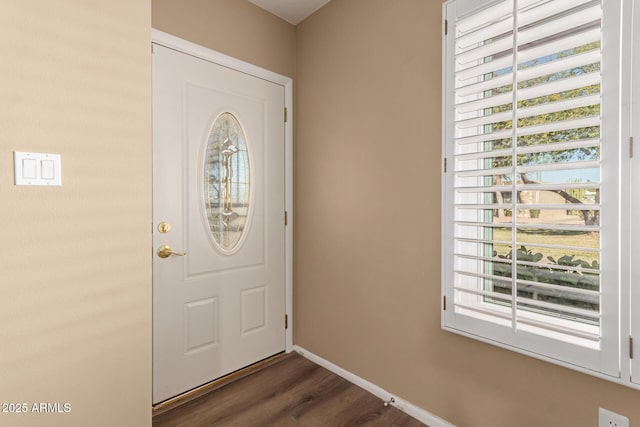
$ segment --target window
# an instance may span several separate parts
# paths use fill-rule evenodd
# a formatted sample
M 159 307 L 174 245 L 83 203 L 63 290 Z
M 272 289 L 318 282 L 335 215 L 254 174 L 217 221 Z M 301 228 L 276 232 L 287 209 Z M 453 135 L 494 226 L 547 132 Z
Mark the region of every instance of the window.
M 628 200 L 620 196 L 629 190 L 622 177 L 629 173 L 628 141 L 629 101 L 621 95 L 630 88 L 630 59 L 621 52 L 631 52 L 630 19 L 631 1 L 607 0 L 512 0 L 490 1 L 453 0 L 444 4 L 445 34 L 443 45 L 443 146 L 446 168 L 443 181 L 443 328 L 621 382 L 630 369 L 621 362 L 629 330 L 627 309 L 620 300 L 628 291 L 629 263 L 620 258 L 628 241 Z

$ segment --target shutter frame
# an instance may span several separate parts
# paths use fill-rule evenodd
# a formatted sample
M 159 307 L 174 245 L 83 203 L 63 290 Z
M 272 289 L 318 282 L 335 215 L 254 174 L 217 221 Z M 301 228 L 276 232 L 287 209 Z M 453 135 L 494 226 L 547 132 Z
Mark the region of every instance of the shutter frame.
M 455 225 L 456 207 L 452 199 L 455 192 L 456 162 L 462 159 L 473 160 L 489 159 L 490 155 L 485 152 L 456 153 L 454 149 L 456 138 L 469 146 L 492 139 L 506 137 L 508 131 L 500 131 L 487 136 L 483 134 L 462 136 L 456 134 L 454 130 L 489 124 L 490 120 L 483 117 L 470 117 L 455 121 L 455 101 L 456 91 L 469 91 L 469 87 L 456 88 L 454 81 L 449 77 L 455 61 L 455 40 L 458 33 L 456 1 L 450 1 L 443 6 L 444 16 L 449 22 L 449 40 L 443 41 L 443 74 L 444 78 L 443 103 L 443 146 L 444 156 L 453 160 L 451 169 L 443 181 L 443 217 L 446 223 L 443 228 L 443 294 L 450 300 L 450 308 L 443 313 L 443 327 L 448 330 L 539 357 L 553 360 L 558 363 L 600 372 L 608 376 L 619 376 L 619 369 L 616 351 L 601 350 L 577 339 L 559 340 L 560 332 L 550 330 L 548 336 L 543 335 L 538 336 L 536 330 L 542 327 L 538 320 L 525 319 L 526 326 L 518 332 L 520 336 L 513 341 L 509 326 L 482 322 L 476 317 L 455 311 L 457 300 L 453 281 L 455 258 Z M 545 114 L 561 111 L 563 101 L 570 108 L 588 107 L 599 95 L 591 95 L 589 100 L 577 100 L 561 101 L 557 105 L 541 104 L 531 107 L 530 113 Z M 565 150 L 599 148 L 600 141 L 582 139 L 560 143 L 557 148 Z M 533 127 L 517 128 L 514 133 L 519 136 L 561 129 L 570 123 L 557 123 Z M 538 191 L 559 191 L 564 188 L 583 189 L 594 184 L 577 183 L 566 186 L 556 183 L 541 183 L 529 188 Z M 560 164 L 524 167 L 523 171 L 550 170 L 568 170 Z M 491 186 L 479 186 L 474 190 L 487 192 L 508 191 L 509 187 Z M 598 167 L 600 161 L 569 165 L 576 169 Z M 492 173 L 490 169 L 479 169 L 475 171 L 463 171 L 462 175 L 473 176 L 474 172 L 480 176 Z M 595 119 L 577 119 L 574 124 L 578 126 L 591 127 Z M 580 36 L 587 34 L 592 41 L 594 30 L 588 29 L 573 36 L 568 40 L 580 40 Z M 521 154 L 542 152 L 543 147 L 525 147 Z M 588 340 L 593 341 L 593 333 L 580 331 L 575 334 Z M 527 117 L 526 109 L 516 108 L 516 118 Z M 470 101 L 482 106 L 491 106 L 490 101 L 478 99 Z M 534 204 L 535 208 L 561 209 L 547 204 Z M 511 190 L 522 190 L 529 187 L 512 185 Z M 470 193 L 474 188 L 461 187 L 462 192 Z M 611 348 L 606 339 L 600 343 L 604 347 Z M 509 152 L 505 149 L 494 152 L 501 155 Z M 576 0 L 573 4 L 586 4 L 590 2 Z M 609 7 L 611 15 L 616 13 L 615 6 Z M 554 40 L 555 46 L 562 46 L 562 41 Z M 517 209 L 526 209 L 523 205 L 513 204 Z M 573 63 L 579 65 L 579 58 L 572 58 Z M 493 7 L 500 2 L 485 2 Z M 527 92 L 517 100 L 527 99 Z M 610 327 L 606 334 L 608 339 L 612 332 Z M 508 98 L 503 95 L 496 104 Z M 593 82 L 588 77 L 584 79 L 586 83 Z M 499 118 L 504 119 L 507 113 L 503 113 Z M 594 52 L 583 55 L 593 57 Z M 556 347 L 555 352 L 552 348 L 551 341 Z

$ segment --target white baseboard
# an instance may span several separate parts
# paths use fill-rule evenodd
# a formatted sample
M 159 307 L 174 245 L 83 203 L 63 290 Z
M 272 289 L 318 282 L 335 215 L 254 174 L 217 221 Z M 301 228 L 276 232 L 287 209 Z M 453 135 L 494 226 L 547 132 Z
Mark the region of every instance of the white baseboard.
M 393 395 L 380 387 L 322 358 L 299 346 L 294 345 L 293 350 L 313 362 L 327 369 L 337 375 L 366 390 L 386 402 L 431 427 L 455 427 L 455 425 L 446 421 L 423 409 L 405 400 Z

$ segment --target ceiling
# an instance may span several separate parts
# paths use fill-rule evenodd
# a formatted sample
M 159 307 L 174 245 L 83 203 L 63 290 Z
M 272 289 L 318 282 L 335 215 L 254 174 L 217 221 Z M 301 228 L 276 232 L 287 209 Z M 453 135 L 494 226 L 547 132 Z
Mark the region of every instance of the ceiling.
M 248 0 L 252 3 L 280 17 L 290 23 L 296 25 L 307 17 L 312 14 L 331 0 Z

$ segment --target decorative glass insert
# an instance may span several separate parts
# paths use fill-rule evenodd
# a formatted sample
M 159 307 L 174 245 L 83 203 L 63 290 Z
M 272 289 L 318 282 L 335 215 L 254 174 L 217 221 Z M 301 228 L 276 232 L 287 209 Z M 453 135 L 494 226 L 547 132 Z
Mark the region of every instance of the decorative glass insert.
M 215 242 L 223 252 L 229 252 L 234 250 L 242 239 L 247 223 L 250 199 L 250 165 L 248 149 L 245 134 L 239 121 L 233 114 L 226 112 L 219 115 L 214 122 L 208 138 L 204 159 L 204 195 L 206 214 L 211 234 Z

